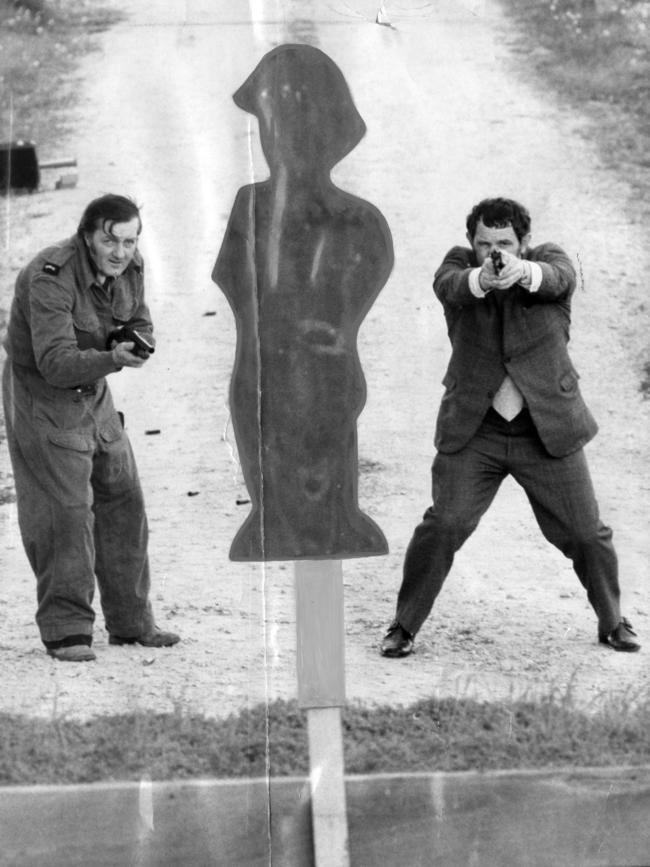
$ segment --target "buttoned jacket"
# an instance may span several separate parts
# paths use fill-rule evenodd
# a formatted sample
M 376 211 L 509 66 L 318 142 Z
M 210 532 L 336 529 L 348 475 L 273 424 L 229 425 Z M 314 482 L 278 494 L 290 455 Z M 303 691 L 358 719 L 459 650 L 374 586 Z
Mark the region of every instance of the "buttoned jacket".
M 435 442 L 437 449 L 444 453 L 453 453 L 463 448 L 475 434 L 505 376 L 509 374 L 523 396 L 544 446 L 550 455 L 560 457 L 576 451 L 596 435 L 597 426 L 580 393 L 578 374 L 568 354 L 571 318 L 571 300 L 576 284 L 575 272 L 570 260 L 560 247 L 547 243 L 527 251 L 523 257 L 541 266 L 542 282 L 535 293 L 517 285 L 508 290 L 495 290 L 478 299 L 469 289 L 470 271 L 478 265 L 473 249 L 456 246 L 447 254 L 434 279 L 434 291 L 443 306 L 452 353 L 443 382 L 445 389 L 437 419 Z

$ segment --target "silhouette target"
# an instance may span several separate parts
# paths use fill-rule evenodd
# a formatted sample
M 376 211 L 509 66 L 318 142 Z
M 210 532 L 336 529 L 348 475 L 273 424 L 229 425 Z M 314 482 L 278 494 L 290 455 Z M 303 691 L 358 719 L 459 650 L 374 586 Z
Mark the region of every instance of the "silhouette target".
M 282 45 L 269 52 L 234 96 L 235 103 L 258 118 L 262 148 L 270 169 L 270 179 L 239 189 L 212 276 L 227 297 L 236 319 L 237 347 L 230 391 L 230 408 L 243 474 L 252 501 L 251 511 L 232 543 L 230 558 L 239 561 L 350 558 L 386 553 L 388 547 L 380 528 L 359 509 L 357 499 L 358 466 L 356 420 L 365 402 L 365 383 L 356 347 L 358 328 L 389 275 L 393 264 L 392 240 L 387 223 L 376 207 L 336 187 L 330 179 L 331 168 L 358 144 L 366 128 L 355 107 L 343 75 L 328 55 L 309 45 Z

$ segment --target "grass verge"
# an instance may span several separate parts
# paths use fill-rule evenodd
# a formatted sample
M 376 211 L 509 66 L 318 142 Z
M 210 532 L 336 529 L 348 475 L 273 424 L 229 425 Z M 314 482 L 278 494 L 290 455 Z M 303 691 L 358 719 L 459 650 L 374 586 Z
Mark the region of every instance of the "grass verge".
M 518 48 L 527 60 L 521 67 L 522 74 L 531 73 L 543 87 L 551 85 L 559 98 L 598 121 L 593 131 L 605 162 L 609 167 L 626 171 L 632 184 L 650 187 L 647 169 L 650 165 L 649 146 L 650 140 L 650 0 L 513 0 L 500 0 L 501 5 L 519 28 Z
M 60 149 L 71 128 L 74 108 L 76 104 L 76 81 L 74 75 L 80 57 L 95 47 L 93 35 L 120 20 L 119 14 L 94 0 L 0 0 L 0 142 L 8 143 L 19 140 L 35 141 L 40 155 L 61 156 Z M 15 275 L 10 266 L 12 250 L 7 248 L 7 228 L 10 220 L 15 229 L 11 236 L 20 238 L 20 222 L 25 219 L 24 208 L 7 204 L 0 208 L 0 236 L 5 242 L 4 254 L 0 259 L 0 337 L 4 332 L 11 289 L 10 283 Z M 15 196 L 16 202 L 26 200 L 21 196 Z
M 120 20 L 120 15 L 97 0 L 0 0 L 0 142 L 7 143 L 19 140 L 35 141 L 39 158 L 58 157 L 72 129 L 73 111 L 76 105 L 77 80 L 75 74 L 80 57 L 95 47 L 93 36 Z M 29 197 L 12 195 L 0 206 L 0 237 L 3 243 L 0 259 L 0 343 L 4 336 L 15 273 L 14 262 L 22 258 L 23 227 L 27 220 L 27 202 Z M 0 470 L 0 504 L 15 500 L 13 486 Z M 4 448 L 4 423 L 0 410 L 0 448 Z
M 69 114 L 75 103 L 75 81 L 72 75 L 79 57 L 93 48 L 92 36 L 120 19 L 117 13 L 92 0 L 0 0 L 0 30 L 2 37 L 0 56 L 0 140 L 7 142 L 19 139 L 33 140 L 50 148 L 68 131 Z
M 467 699 L 428 699 L 406 707 L 350 705 L 343 710 L 345 761 L 347 774 L 420 771 L 445 771 L 627 765 L 650 763 L 650 699 L 643 704 L 617 700 L 614 706 L 603 703 L 594 714 L 577 711 L 569 697 L 549 696 L 540 700 L 505 703 L 479 702 Z M 216 778 L 258 777 L 266 775 L 268 743 L 271 776 L 308 775 L 308 746 L 305 714 L 295 703 L 278 700 L 266 707 L 261 705 L 219 721 L 177 712 L 164 714 L 143 713 L 95 718 L 83 723 L 57 719 L 46 721 L 20 716 L 0 715 L 0 785 L 69 784 L 112 780 Z
M 519 33 L 514 47 L 522 61 L 517 67 L 517 74 L 530 77 L 537 86 L 546 90 L 550 87 L 558 99 L 593 121 L 585 133 L 595 140 L 604 166 L 617 172 L 625 184 L 622 195 L 627 195 L 631 222 L 647 223 L 650 216 L 650 53 L 650 0 L 498 0 Z M 650 307 L 644 304 L 640 309 L 639 336 L 633 343 L 639 346 L 639 388 L 644 399 L 650 398 L 650 363 L 645 335 Z

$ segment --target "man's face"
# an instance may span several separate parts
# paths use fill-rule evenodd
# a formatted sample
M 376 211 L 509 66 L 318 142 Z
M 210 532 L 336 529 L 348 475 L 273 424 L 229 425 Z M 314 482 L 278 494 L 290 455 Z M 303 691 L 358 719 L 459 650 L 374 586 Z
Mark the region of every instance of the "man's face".
M 115 223 L 111 226 L 107 223 L 84 236 L 91 257 L 97 268 L 100 277 L 117 277 L 122 274 L 133 258 L 136 251 L 140 226 L 139 218 L 135 217 L 128 222 Z
M 467 237 L 476 255 L 478 266 L 482 265 L 485 260 L 493 250 L 502 250 L 518 257 L 523 256 L 531 235 L 525 235 L 520 242 L 511 224 L 505 227 L 487 227 L 479 220 L 474 237 L 470 237 L 468 232 Z

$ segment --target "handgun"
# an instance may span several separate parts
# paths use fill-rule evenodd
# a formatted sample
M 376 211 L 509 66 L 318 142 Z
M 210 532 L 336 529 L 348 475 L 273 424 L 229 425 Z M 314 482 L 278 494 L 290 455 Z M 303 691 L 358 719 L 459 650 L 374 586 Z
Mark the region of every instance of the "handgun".
M 142 358 L 148 358 L 155 350 L 155 346 L 149 339 L 134 328 L 128 325 L 124 325 L 112 330 L 107 337 L 107 349 L 110 349 L 112 343 L 133 342 L 135 345 L 132 353 Z
M 490 256 L 495 271 L 498 276 L 501 270 L 505 267 L 502 256 L 501 251 L 497 250 L 491 250 Z

